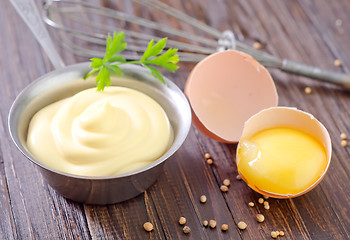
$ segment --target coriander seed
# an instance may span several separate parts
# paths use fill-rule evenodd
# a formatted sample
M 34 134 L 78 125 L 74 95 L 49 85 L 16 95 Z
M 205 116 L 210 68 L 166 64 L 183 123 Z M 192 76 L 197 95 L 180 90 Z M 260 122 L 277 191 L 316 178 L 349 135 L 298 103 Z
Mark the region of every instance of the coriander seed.
M 236 180 L 240 181 L 241 180 L 242 180 L 241 176 L 239 174 L 236 176 Z
M 228 229 L 228 225 L 226 224 L 222 224 L 221 229 L 223 231 L 227 231 Z
M 255 204 L 253 202 L 249 202 L 248 204 L 250 207 L 254 207 Z
M 207 163 L 210 165 L 213 164 L 213 160 L 211 159 L 207 159 Z
M 340 136 L 341 139 L 343 140 L 347 139 L 347 135 L 345 133 L 341 133 Z
M 254 42 L 253 45 L 254 48 L 258 50 L 261 49 L 262 46 L 260 42 Z
M 283 231 L 279 231 L 279 235 L 282 236 L 286 235 L 285 234 Z
M 263 195 L 263 198 L 267 200 L 268 198 L 269 200 L 269 196 Z
M 268 204 L 263 206 L 265 207 L 264 208 L 267 210 L 271 209 L 270 208 L 270 205 Z
M 213 229 L 217 226 L 215 225 L 217 224 L 215 220 L 210 220 L 209 222 L 209 226 Z
M 230 186 L 230 180 L 228 179 L 224 179 L 223 182 L 224 185 L 226 186 Z
M 180 217 L 178 222 L 179 222 L 180 225 L 182 225 L 186 224 L 186 220 L 187 221 L 185 217 Z
M 342 140 L 341 143 L 342 146 L 345 147 L 347 146 L 347 141 L 346 140 Z
M 205 220 L 203 222 L 203 226 L 206 227 L 207 227 L 209 223 L 207 222 L 209 221 Z
M 337 19 L 335 22 L 335 25 L 338 27 L 342 26 L 342 22 L 343 23 L 341 19 Z
M 200 201 L 201 203 L 205 203 L 207 201 L 207 197 L 205 195 L 201 195 L 203 196 L 200 196 Z
M 264 203 L 264 199 L 263 198 L 259 198 L 258 201 L 261 205 L 262 204 Z
M 222 185 L 221 184 L 220 189 L 222 192 L 227 192 L 228 191 L 228 187 L 224 185 Z
M 189 234 L 191 230 L 188 226 L 184 226 L 183 231 L 185 234 Z
M 243 230 L 246 229 L 247 225 L 245 222 L 241 221 L 237 224 L 237 225 L 239 229 Z
M 334 61 L 334 65 L 338 67 L 340 67 L 342 64 L 341 60 L 337 59 L 335 60 Z
M 312 91 L 313 90 L 309 87 L 306 87 L 304 90 L 306 94 L 310 94 Z
M 211 157 L 209 153 L 205 153 L 205 155 L 204 155 L 206 159 L 209 159 Z
M 264 201 L 263 204 L 265 205 L 269 205 L 269 202 L 268 201 Z
M 256 215 L 256 220 L 260 223 L 264 222 L 265 219 L 264 216 L 265 215 L 259 214 Z
M 273 238 L 277 238 L 278 234 L 277 236 L 277 233 L 274 231 L 271 232 L 271 237 Z
M 146 231 L 149 232 L 153 230 L 153 224 L 149 222 L 146 222 L 146 224 L 145 222 L 143 226 Z

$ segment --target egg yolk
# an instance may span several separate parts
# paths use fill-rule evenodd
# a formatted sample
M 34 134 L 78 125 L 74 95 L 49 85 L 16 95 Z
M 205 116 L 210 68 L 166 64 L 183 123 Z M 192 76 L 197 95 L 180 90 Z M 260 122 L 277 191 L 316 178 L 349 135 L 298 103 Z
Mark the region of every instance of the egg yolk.
M 294 195 L 305 190 L 318 180 L 325 170 L 327 166 L 327 156 L 325 148 L 319 141 L 312 136 L 296 129 L 284 127 L 278 127 L 261 131 L 247 139 L 242 139 L 238 145 L 237 154 L 237 164 L 238 170 L 250 187 L 256 190 L 260 190 L 275 194 L 288 195 Z

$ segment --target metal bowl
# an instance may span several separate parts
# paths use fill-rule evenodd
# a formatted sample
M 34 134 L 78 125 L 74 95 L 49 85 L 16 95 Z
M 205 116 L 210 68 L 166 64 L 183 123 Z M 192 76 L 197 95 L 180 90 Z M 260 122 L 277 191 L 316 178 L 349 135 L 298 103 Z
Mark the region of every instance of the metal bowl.
M 44 178 L 54 189 L 65 197 L 76 201 L 91 204 L 110 204 L 120 202 L 134 197 L 143 192 L 154 183 L 161 172 L 163 164 L 169 158 L 176 152 L 183 143 L 188 134 L 191 124 L 191 110 L 186 98 L 180 89 L 172 82 L 165 78 L 166 86 L 153 78 L 149 72 L 143 68 L 133 65 L 127 65 L 123 66 L 123 76 L 112 78 L 112 85 L 123 86 L 138 90 L 148 95 L 158 102 L 166 112 L 172 126 L 174 133 L 174 139 L 172 144 L 166 153 L 154 162 L 148 166 L 139 170 L 126 174 L 104 177 L 86 177 L 69 174 L 55 170 L 37 161 L 28 149 L 26 143 L 28 126 L 31 119 L 36 112 L 46 106 L 61 99 L 68 97 L 82 90 L 96 86 L 94 81 L 82 80 L 82 76 L 89 70 L 89 63 L 82 63 L 73 65 L 48 73 L 29 85 L 18 95 L 11 108 L 9 114 L 8 123 L 9 129 L 12 139 L 18 148 L 25 156 L 39 167 Z

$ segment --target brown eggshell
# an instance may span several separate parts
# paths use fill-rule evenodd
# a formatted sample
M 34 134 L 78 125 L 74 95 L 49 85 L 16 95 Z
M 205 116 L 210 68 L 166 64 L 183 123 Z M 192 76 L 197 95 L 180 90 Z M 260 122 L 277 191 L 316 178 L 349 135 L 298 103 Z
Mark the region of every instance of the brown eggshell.
M 209 137 L 218 141 L 230 143 L 235 143 L 239 141 L 245 121 L 250 117 L 263 109 L 275 106 L 277 106 L 278 98 L 274 83 L 268 71 L 260 64 L 250 56 L 244 53 L 233 50 L 228 50 L 210 55 L 197 64 L 188 77 L 184 91 L 191 105 L 193 114 L 193 124 L 203 133 Z

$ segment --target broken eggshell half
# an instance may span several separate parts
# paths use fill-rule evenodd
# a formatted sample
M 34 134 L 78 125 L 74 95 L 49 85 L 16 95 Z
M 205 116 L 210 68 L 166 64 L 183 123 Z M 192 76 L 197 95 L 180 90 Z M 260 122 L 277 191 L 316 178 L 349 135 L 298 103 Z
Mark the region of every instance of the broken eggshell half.
M 236 143 L 239 141 L 245 122 L 253 115 L 262 110 L 270 107 L 277 106 L 278 98 L 274 82 L 266 68 L 249 55 L 235 50 L 228 50 L 210 55 L 197 64 L 192 71 L 187 80 L 184 92 L 188 99 L 192 109 L 193 123 L 202 133 L 215 140 L 228 143 Z
M 283 199 L 284 198 L 293 198 L 307 193 L 320 183 L 329 168 L 332 153 L 332 149 L 330 136 L 327 130 L 322 123 L 317 120 L 314 116 L 309 113 L 294 108 L 286 107 L 270 107 L 272 108 L 265 109 L 254 115 L 246 121 L 242 135 L 241 140 L 248 139 L 259 132 L 267 129 L 279 127 L 287 127 L 297 129 L 312 136 L 320 142 L 324 146 L 326 154 L 326 165 L 319 177 L 307 188 L 295 194 L 286 195 L 282 194 L 269 192 L 256 186 L 240 172 L 238 165 L 239 163 L 239 157 L 236 157 L 236 162 L 239 174 L 242 178 L 252 189 L 261 194 L 271 197 Z M 241 141 L 240 141 L 237 148 L 238 149 L 240 148 Z M 237 150 L 236 155 L 238 155 L 240 150 Z M 282 157 L 280 161 L 284 161 Z

